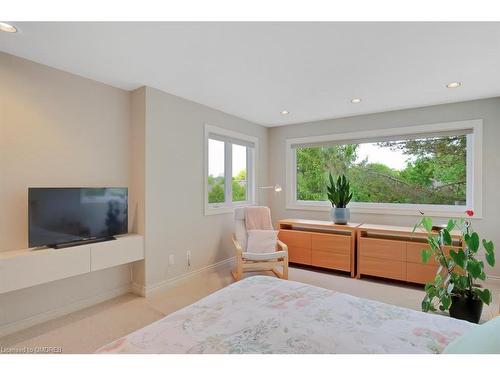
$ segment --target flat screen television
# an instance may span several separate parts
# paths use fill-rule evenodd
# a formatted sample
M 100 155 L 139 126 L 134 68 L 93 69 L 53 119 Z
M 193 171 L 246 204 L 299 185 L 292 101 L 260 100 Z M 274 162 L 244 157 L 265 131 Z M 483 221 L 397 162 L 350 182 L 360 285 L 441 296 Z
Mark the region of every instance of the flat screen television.
M 128 233 L 128 188 L 28 188 L 28 194 L 29 247 L 50 246 L 56 247 L 62 244 L 68 244 L 80 241 L 89 241 L 103 239 L 113 239 L 113 236 Z

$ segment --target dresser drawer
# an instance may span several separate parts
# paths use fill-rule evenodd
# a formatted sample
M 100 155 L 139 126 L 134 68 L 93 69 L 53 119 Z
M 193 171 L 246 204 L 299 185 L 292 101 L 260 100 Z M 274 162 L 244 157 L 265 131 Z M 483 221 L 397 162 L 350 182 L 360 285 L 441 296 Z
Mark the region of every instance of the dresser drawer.
M 361 237 L 359 240 L 358 249 L 360 257 L 366 257 L 391 260 L 402 261 L 406 261 L 406 242 L 393 240 L 370 238 Z
M 424 284 L 433 280 L 435 276 L 439 266 L 433 265 L 420 264 L 412 263 L 407 263 L 407 281 L 417 283 Z
M 289 262 L 294 263 L 309 265 L 311 265 L 311 250 L 310 248 L 306 248 L 295 246 L 290 246 L 289 244 L 288 249 Z
M 402 261 L 398 261 L 386 259 L 369 258 L 365 257 L 361 257 L 359 260 L 359 274 L 376 276 L 400 280 L 406 280 L 406 263 Z
M 291 230 L 285 230 L 281 229 L 278 234 L 278 238 L 283 242 L 290 247 L 292 246 L 311 249 L 311 233 L 307 232 Z
M 351 271 L 351 263 L 350 254 L 344 254 L 330 251 L 318 250 L 313 249 L 311 253 L 311 261 L 313 266 L 345 271 Z
M 311 234 L 312 250 L 319 250 L 325 252 L 335 253 L 349 255 L 350 257 L 351 240 L 351 236 L 342 235 L 328 234 L 316 233 Z
M 423 264 L 421 254 L 424 249 L 428 249 L 429 245 L 425 243 L 414 243 L 408 242 L 406 243 L 407 249 L 407 254 L 406 256 L 407 262 L 417 263 L 419 264 Z M 430 265 L 435 265 L 437 264 L 434 258 L 434 256 L 431 256 L 427 264 Z
M 430 245 L 423 243 L 415 243 L 407 242 L 407 251 L 406 256 L 407 262 L 416 263 L 424 265 L 439 265 L 435 258 L 433 254 L 430 257 L 427 263 L 423 263 L 421 254 L 423 249 L 430 249 Z M 444 246 L 444 252 L 448 257 L 450 249 L 454 249 L 456 252 L 459 249 L 449 246 Z

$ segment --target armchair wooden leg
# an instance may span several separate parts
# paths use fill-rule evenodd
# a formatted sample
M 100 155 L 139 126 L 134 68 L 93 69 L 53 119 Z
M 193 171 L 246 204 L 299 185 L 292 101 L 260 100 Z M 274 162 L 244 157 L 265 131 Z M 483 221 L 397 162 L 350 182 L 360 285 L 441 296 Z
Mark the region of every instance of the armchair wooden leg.
M 235 270 L 237 269 L 233 270 L 232 269 L 231 273 L 235 281 L 239 281 L 241 279 L 241 275 L 238 275 L 237 271 Z
M 243 262 L 242 258 L 237 256 L 236 262 L 236 266 L 235 270 L 232 271 L 232 275 L 235 280 L 236 281 L 237 281 L 241 280 L 243 271 L 243 267 L 242 262 Z
M 288 280 L 288 257 L 286 257 L 284 258 L 283 273 L 283 279 Z
M 283 273 L 278 270 L 279 269 L 274 268 L 270 270 L 278 277 L 278 278 L 283 279 Z

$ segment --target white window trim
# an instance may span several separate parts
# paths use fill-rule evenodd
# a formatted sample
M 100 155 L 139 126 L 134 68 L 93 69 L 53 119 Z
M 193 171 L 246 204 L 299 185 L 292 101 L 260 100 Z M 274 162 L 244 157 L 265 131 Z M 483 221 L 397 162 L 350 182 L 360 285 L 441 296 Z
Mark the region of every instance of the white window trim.
M 474 218 L 482 219 L 482 163 L 483 119 L 471 120 L 394 128 L 355 132 L 324 135 L 290 139 L 286 139 L 286 208 L 295 210 L 328 211 L 332 208 L 328 201 L 319 202 L 311 201 L 300 201 L 296 199 L 296 153 L 292 146 L 297 144 L 326 142 L 331 141 L 359 139 L 378 137 L 427 133 L 443 131 L 464 130 L 472 129 L 472 133 L 467 135 L 467 180 L 466 207 L 474 210 Z M 464 216 L 464 207 L 448 205 L 412 204 L 384 203 L 352 202 L 348 206 L 352 213 L 389 214 L 419 216 L 419 210 L 430 216 L 441 217 L 459 217 Z
M 204 145 L 204 211 L 205 215 L 212 215 L 233 213 L 235 207 L 254 205 L 256 201 L 256 190 L 257 182 L 256 165 L 258 165 L 259 145 L 259 139 L 256 137 L 215 126 L 205 124 Z M 210 133 L 230 138 L 233 138 L 253 143 L 255 146 L 252 148 L 247 147 L 247 201 L 232 202 L 232 184 L 228 182 L 231 179 L 225 179 L 225 202 L 218 204 L 209 204 L 208 199 L 208 165 L 209 161 L 208 148 L 208 142 Z M 232 171 L 232 148 L 230 143 L 225 143 L 225 176 Z

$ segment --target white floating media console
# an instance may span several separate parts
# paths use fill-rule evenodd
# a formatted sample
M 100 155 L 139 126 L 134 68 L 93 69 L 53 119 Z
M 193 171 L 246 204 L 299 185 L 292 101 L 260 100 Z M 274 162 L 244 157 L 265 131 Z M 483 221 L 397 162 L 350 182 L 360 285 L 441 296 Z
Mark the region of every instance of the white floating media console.
M 91 272 L 137 261 L 144 259 L 144 243 L 143 236 L 135 234 L 119 235 L 116 240 L 82 245 L 59 249 L 48 248 L 39 250 L 27 249 L 14 251 L 0 252 L 0 294 Z

